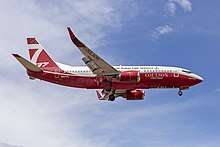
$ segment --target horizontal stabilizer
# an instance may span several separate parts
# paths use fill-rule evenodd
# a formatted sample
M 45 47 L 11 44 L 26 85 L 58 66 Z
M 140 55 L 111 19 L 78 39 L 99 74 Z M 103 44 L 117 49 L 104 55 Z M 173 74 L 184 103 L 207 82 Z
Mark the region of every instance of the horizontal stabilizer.
M 17 54 L 11 54 L 27 69 L 27 70 L 35 72 L 41 72 L 44 71 L 29 61 Z

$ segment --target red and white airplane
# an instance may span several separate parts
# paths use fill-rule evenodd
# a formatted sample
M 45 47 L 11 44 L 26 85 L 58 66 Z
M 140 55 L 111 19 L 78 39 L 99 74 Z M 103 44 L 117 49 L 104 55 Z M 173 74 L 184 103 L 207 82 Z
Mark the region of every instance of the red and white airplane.
M 90 49 L 76 37 L 73 33 L 70 28 L 67 28 L 71 39 L 74 44 L 75 44 L 85 57 L 81 58 L 86 65 L 87 66 L 74 66 L 74 67 L 56 62 L 48 55 L 43 47 L 39 44 L 35 38 L 27 38 L 28 48 L 29 49 L 30 61 L 29 61 L 17 54 L 12 54 L 26 69 L 28 75 L 30 79 L 38 79 L 57 84 L 67 86 L 79 88 L 94 89 L 102 89 L 101 95 L 97 90 L 96 92 L 99 100 L 107 100 L 114 101 L 118 97 L 122 97 L 128 100 L 143 100 L 145 95 L 144 90 L 142 89 L 161 88 L 178 88 L 179 90 L 178 94 L 181 96 L 183 94 L 182 91 L 186 89 L 203 81 L 203 78 L 197 75 L 189 70 L 181 68 L 176 67 L 158 66 L 112 66 L 105 61 L 99 56 Z

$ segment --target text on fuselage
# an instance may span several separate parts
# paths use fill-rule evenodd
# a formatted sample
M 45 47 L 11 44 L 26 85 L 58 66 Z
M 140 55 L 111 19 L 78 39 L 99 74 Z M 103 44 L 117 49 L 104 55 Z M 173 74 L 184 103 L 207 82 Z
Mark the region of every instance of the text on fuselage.
M 152 79 L 163 79 L 164 77 L 168 77 L 168 73 L 147 73 L 146 72 L 145 77 L 150 77 Z

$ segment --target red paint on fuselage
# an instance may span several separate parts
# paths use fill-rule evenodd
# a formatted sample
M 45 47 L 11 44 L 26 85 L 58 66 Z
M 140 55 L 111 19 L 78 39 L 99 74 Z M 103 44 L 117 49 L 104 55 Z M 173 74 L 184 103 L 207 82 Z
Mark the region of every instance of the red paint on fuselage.
M 116 79 L 113 80 L 113 89 L 124 89 L 128 90 L 137 89 L 161 88 L 175 88 L 186 89 L 203 81 L 201 81 L 201 80 L 187 76 L 182 74 L 178 74 L 170 72 L 153 72 L 151 73 L 140 73 L 140 80 L 139 82 L 131 83 L 127 82 L 122 82 Z M 79 75 L 60 73 L 43 71 L 38 73 L 34 72 L 29 72 L 30 71 L 27 72 L 29 76 L 35 78 L 49 82 L 65 86 L 80 88 L 93 89 L 102 89 L 106 87 L 108 83 L 106 82 L 102 82 L 99 86 L 97 83 L 96 77 L 94 76 L 77 76 Z

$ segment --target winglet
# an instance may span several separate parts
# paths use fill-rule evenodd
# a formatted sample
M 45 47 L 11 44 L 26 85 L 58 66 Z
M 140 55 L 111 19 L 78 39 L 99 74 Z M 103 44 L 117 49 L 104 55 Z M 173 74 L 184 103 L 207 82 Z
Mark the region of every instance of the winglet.
M 70 27 L 67 27 L 70 37 L 73 43 L 78 47 L 85 47 L 87 46 L 83 43 L 75 36 Z
M 97 90 L 96 93 L 99 100 L 103 100 L 102 96 L 101 95 Z
M 27 70 L 35 72 L 41 72 L 44 71 L 29 61 L 17 54 L 11 54 L 27 69 Z

